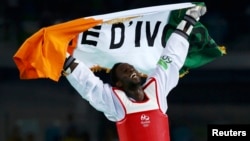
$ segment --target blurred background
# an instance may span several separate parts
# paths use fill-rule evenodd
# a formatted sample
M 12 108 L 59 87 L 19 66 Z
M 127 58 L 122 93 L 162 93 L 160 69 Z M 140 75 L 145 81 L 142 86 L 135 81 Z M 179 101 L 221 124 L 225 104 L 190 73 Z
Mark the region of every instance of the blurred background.
M 58 83 L 48 80 L 20 80 L 18 71 L 12 59 L 13 56 L 25 39 L 42 27 L 47 26 L 81 17 L 143 7 L 177 3 L 191 1 L 179 0 L 94 0 L 89 1 L 83 0 L 2 0 L 0 7 L 0 141 L 117 141 L 117 135 L 114 123 L 107 121 L 103 114 L 95 110 L 85 101 L 74 90 L 63 77 Z M 170 118 L 172 141 L 206 141 L 207 124 L 250 124 L 250 27 L 250 2 L 246 0 L 236 1 L 230 1 L 222 0 L 212 1 L 204 0 L 208 10 L 207 14 L 201 18 L 201 22 L 206 26 L 212 38 L 220 45 L 226 46 L 227 50 L 227 55 L 203 67 L 197 69 L 191 70 L 189 74 L 180 80 L 179 85 L 170 94 L 168 98 L 169 107 L 168 114 Z

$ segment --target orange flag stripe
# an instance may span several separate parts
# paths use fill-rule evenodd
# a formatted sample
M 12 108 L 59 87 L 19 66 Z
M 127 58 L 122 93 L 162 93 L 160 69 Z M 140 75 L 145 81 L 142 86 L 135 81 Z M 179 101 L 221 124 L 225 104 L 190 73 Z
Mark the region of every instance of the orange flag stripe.
M 13 59 L 19 70 L 20 74 L 20 79 L 29 79 L 48 78 L 57 81 L 59 80 L 65 59 L 66 55 L 66 51 L 68 50 L 69 42 L 77 36 L 78 34 L 103 22 L 102 20 L 96 20 L 92 18 L 81 18 L 70 21 L 47 27 L 41 29 L 26 40 L 21 46 L 18 50 L 13 57 Z M 70 47 L 72 52 L 72 44 Z

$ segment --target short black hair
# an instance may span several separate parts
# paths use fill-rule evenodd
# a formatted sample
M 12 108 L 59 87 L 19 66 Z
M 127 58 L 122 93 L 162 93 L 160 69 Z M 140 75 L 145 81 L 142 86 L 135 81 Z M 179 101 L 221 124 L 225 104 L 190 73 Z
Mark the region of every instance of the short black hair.
M 109 73 L 110 73 L 110 82 L 111 86 L 115 87 L 116 85 L 117 80 L 118 82 L 118 78 L 116 74 L 116 70 L 119 65 L 122 64 L 121 62 L 119 63 L 115 63 L 111 69 Z

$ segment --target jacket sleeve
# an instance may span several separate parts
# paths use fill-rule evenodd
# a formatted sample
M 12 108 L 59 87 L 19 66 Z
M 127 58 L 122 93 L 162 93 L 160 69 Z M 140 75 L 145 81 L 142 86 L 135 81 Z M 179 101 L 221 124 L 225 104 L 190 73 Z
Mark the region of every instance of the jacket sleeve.
M 73 72 L 67 76 L 66 77 L 69 82 L 76 91 L 80 94 L 83 99 L 87 100 L 90 104 L 92 106 L 97 110 L 103 112 L 106 117 L 110 120 L 113 121 L 117 121 L 123 118 L 125 114 L 121 104 L 118 99 L 114 94 L 112 88 L 109 84 L 103 83 L 103 81 L 98 77 L 93 74 L 93 73 L 84 63 L 80 62 Z
M 188 52 L 189 46 L 189 42 L 184 38 L 180 35 L 175 33 L 172 33 L 172 34 L 168 40 L 166 45 L 157 64 L 156 70 L 148 77 L 152 77 L 156 78 L 158 86 L 158 97 L 160 104 L 161 107 L 164 112 L 167 110 L 167 105 L 166 98 L 171 90 L 176 86 L 179 80 L 179 71 L 183 65 L 185 61 Z

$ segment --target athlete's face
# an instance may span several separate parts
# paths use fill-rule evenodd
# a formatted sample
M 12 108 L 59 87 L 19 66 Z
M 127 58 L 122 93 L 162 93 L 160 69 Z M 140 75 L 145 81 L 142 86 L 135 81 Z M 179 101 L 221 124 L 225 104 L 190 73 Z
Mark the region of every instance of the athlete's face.
M 138 71 L 131 65 L 127 63 L 123 63 L 119 65 L 116 70 L 116 73 L 118 80 L 120 86 L 118 87 L 127 88 L 128 88 L 132 86 L 132 87 L 136 85 L 140 85 L 141 84 L 141 80 L 140 73 L 138 73 Z

